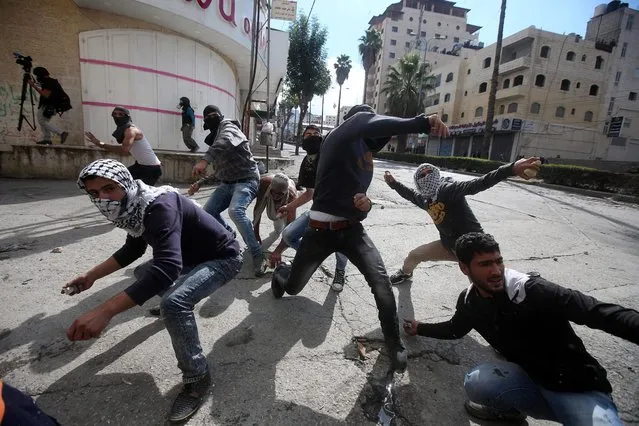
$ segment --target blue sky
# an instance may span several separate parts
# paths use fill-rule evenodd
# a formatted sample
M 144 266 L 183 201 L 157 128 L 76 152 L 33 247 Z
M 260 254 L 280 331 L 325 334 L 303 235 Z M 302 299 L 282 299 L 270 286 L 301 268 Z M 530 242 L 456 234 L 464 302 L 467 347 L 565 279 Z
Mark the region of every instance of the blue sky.
M 336 57 L 342 54 L 350 55 L 354 67 L 342 93 L 342 105 L 352 105 L 360 102 L 363 90 L 363 71 L 358 52 L 358 39 L 365 31 L 372 16 L 382 13 L 394 1 L 388 0 L 316 0 L 311 13 L 328 29 L 327 51 L 331 70 Z M 508 0 L 504 30 L 504 37 L 532 25 L 542 29 L 559 33 L 571 33 L 584 34 L 587 22 L 593 14 L 595 6 L 607 2 L 600 0 Z M 455 5 L 470 9 L 467 22 L 483 27 L 479 32 L 479 40 L 488 45 L 496 41 L 501 0 L 458 0 Z M 335 113 L 332 107 L 337 101 L 337 89 L 332 89 L 325 97 L 325 114 Z M 306 15 L 310 11 L 314 0 L 298 0 L 298 14 L 303 11 Z M 286 30 L 289 23 L 282 21 L 273 21 L 273 28 Z M 313 114 L 320 113 L 321 99 L 315 99 L 312 104 Z M 639 0 L 627 1 L 632 8 L 639 9 Z

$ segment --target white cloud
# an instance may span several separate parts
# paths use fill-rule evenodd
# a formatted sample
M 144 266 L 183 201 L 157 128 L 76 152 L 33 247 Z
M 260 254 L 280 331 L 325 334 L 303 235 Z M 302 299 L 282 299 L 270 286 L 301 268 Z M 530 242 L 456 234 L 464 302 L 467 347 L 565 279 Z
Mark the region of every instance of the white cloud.
M 364 70 L 358 57 L 351 57 L 352 64 L 352 68 L 347 79 L 342 87 L 341 106 L 353 106 L 362 103 L 364 87 Z M 331 87 L 324 97 L 324 115 L 337 115 L 337 108 L 339 91 L 339 87 L 336 81 L 335 69 L 333 64 L 336 62 L 337 57 L 331 57 L 327 59 L 327 65 L 330 70 L 332 83 Z M 311 103 L 311 112 L 315 115 L 321 114 L 322 96 L 316 96 Z

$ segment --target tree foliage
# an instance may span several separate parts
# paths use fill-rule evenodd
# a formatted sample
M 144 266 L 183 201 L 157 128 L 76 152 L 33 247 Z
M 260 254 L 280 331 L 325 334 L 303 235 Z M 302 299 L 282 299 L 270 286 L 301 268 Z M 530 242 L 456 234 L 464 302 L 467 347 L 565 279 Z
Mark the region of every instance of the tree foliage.
M 284 130 L 288 124 L 295 108 L 299 107 L 299 99 L 297 95 L 292 92 L 286 84 L 282 91 L 278 109 L 279 109 L 279 125 L 281 130 L 280 133 L 281 149 L 283 149 L 283 144 Z
M 366 30 L 365 34 L 360 38 L 359 51 L 364 69 L 365 75 L 364 94 L 362 99 L 364 103 L 367 103 L 366 94 L 366 83 L 368 82 L 369 70 L 375 62 L 375 59 L 382 47 L 382 39 L 381 34 L 375 27 L 370 29 Z
M 337 83 L 341 86 L 348 78 L 351 68 L 352 70 L 351 58 L 347 55 L 343 54 L 338 57 L 336 62 L 334 66 L 336 73 L 336 77 Z
M 298 18 L 291 23 L 289 31 L 289 48 L 287 64 L 287 80 L 290 91 L 299 97 L 300 115 L 297 132 L 296 155 L 298 152 L 303 120 L 308 109 L 308 105 L 314 95 L 324 95 L 330 86 L 330 74 L 326 85 L 326 58 L 327 54 L 325 46 L 327 38 L 327 29 L 321 26 L 316 17 L 310 19 L 301 13 Z
M 390 67 L 388 75 L 383 87 L 381 93 L 386 95 L 387 99 L 386 101 L 387 105 L 386 114 L 401 117 L 412 117 L 423 113 L 425 108 L 424 101 L 427 93 L 435 89 L 435 78 L 431 73 L 431 69 L 430 64 L 421 61 L 419 53 L 412 53 L 406 55 Z M 406 145 L 406 135 L 401 135 L 398 138 L 398 152 L 404 152 Z

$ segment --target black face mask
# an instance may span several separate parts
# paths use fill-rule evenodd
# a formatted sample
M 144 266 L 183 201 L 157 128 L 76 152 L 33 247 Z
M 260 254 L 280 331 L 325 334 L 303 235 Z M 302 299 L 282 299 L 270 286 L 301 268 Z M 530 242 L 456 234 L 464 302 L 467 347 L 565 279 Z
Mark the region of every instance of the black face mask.
M 364 140 L 369 150 L 376 153 L 378 152 L 389 142 L 390 138 L 384 137 L 385 138 L 365 139 Z
M 221 122 L 222 118 L 216 115 L 214 116 L 205 118 L 204 121 L 203 129 L 206 130 L 210 130 L 212 134 L 213 133 L 216 133 L 219 126 Z
M 320 147 L 322 142 L 322 136 L 309 136 L 304 138 L 302 142 L 302 148 L 310 155 L 316 154 L 320 151 Z
M 122 117 L 113 117 L 114 122 L 118 127 L 122 126 L 126 124 L 130 121 L 130 117 L 124 116 Z

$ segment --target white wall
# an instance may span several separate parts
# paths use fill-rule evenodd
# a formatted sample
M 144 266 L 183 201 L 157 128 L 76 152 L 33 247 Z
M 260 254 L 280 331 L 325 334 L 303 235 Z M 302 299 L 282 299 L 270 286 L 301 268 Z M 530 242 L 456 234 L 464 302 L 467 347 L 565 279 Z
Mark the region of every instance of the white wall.
M 205 133 L 202 129 L 201 113 L 205 105 L 212 104 L 219 106 L 227 118 L 235 118 L 239 110 L 239 92 L 236 74 L 226 61 L 216 53 L 203 45 L 181 37 L 149 31 L 126 30 L 102 30 L 80 33 L 80 49 L 82 92 L 85 130 L 92 131 L 100 140 L 109 141 L 115 126 L 110 115 L 114 105 L 122 105 L 130 109 L 133 120 L 144 132 L 154 149 L 185 150 L 180 131 L 182 113 L 176 107 L 181 96 L 189 97 L 197 116 L 194 137 L 203 150 Z

